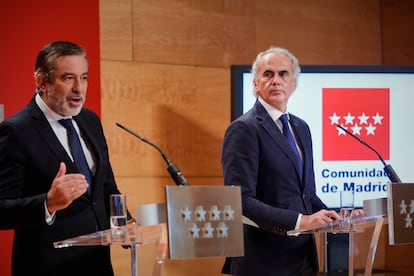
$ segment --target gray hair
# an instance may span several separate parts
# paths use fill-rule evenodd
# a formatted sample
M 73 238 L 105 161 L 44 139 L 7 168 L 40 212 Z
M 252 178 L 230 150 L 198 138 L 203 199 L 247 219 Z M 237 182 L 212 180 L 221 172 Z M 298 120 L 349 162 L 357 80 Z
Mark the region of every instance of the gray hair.
M 252 65 L 252 71 L 254 79 L 258 79 L 259 69 L 259 64 L 263 56 L 264 56 L 271 53 L 277 53 L 285 55 L 292 61 L 293 69 L 293 73 L 296 83 L 298 80 L 300 72 L 300 68 L 298 60 L 290 51 L 284 48 L 271 46 L 270 48 L 263 52 L 260 52 L 257 56 Z

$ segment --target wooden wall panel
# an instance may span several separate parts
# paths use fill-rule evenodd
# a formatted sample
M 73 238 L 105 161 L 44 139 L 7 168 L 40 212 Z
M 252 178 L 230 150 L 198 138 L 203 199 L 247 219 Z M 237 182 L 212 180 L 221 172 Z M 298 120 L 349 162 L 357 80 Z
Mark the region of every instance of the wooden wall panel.
M 383 65 L 407 65 L 414 66 L 414 33 L 412 30 L 414 26 L 414 1 L 408 0 L 381 0 L 381 16 L 382 33 Z
M 121 191 L 127 194 L 128 198 L 128 206 L 131 213 L 135 216 L 135 209 L 137 205 L 152 203 L 165 203 L 165 187 L 168 185 L 175 185 L 171 177 L 167 176 L 160 177 L 158 176 L 129 176 L 131 177 L 116 176 L 117 183 Z M 192 185 L 223 185 L 222 177 L 187 177 L 188 182 Z M 166 166 L 159 167 L 159 171 L 166 171 Z
M 114 168 L 118 175 L 125 176 L 137 175 L 144 176 L 152 175 L 163 176 L 165 164 L 160 155 L 155 149 L 115 126 L 115 122 L 119 122 L 155 143 L 165 152 L 172 162 L 177 163 L 186 176 L 221 176 L 220 155 L 222 137 L 225 129 L 230 120 L 230 73 L 228 69 L 218 69 L 197 67 L 102 61 L 102 118 L 105 125 L 111 150 L 111 156 Z
M 251 62 L 252 57 L 255 53 L 255 27 L 254 13 L 255 1 L 247 0 L 174 0 L 161 0 L 157 1 L 145 0 L 134 0 L 134 60 L 143 62 L 177 64 L 214 67 L 228 67 L 232 64 L 240 62 Z
M 358 1 L 360 0 L 338 1 L 325 0 L 319 1 L 313 1 L 301 0 L 291 1 L 287 4 L 285 0 L 264 0 L 256 2 L 256 36 L 257 50 L 262 51 L 272 45 L 285 47 L 291 50 L 298 58 L 301 64 L 338 64 L 342 65 L 369 64 L 381 64 L 381 47 L 380 40 L 381 36 L 379 20 L 379 11 L 378 0 Z
M 174 276 L 224 276 L 220 272 L 224 262 L 224 258 L 219 257 L 217 258 L 205 258 L 185 260 L 166 260 L 163 269 L 163 275 Z M 155 255 L 155 245 L 146 245 L 138 248 L 137 250 L 138 270 L 138 276 L 153 276 L 153 272 Z M 121 247 L 114 247 L 111 251 L 112 258 L 118 260 L 113 264 L 115 275 L 130 275 L 130 256 L 129 250 L 126 250 Z
M 220 273 L 224 262 L 224 258 L 219 257 L 215 258 L 205 258 L 186 260 L 168 260 L 165 265 L 165 269 L 164 271 L 165 275 L 172 276 L 191 276 L 195 275 L 200 276 L 224 276 Z
M 118 60 L 132 60 L 132 9 L 132 0 L 100 0 L 99 11 L 100 9 L 100 37 L 101 59 Z

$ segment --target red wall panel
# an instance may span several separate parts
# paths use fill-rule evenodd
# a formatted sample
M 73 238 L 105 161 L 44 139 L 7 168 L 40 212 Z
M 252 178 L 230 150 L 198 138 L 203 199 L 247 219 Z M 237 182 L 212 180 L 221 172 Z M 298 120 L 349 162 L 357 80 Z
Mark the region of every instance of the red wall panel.
M 2 86 L 0 93 L 0 105 L 4 105 L 4 117 L 6 118 L 19 110 L 29 102 L 35 91 L 33 75 L 35 59 L 40 49 L 46 44 L 55 40 L 69 40 L 77 43 L 86 48 L 90 60 L 89 77 L 89 85 L 86 106 L 100 114 L 100 74 L 99 33 L 99 0 L 73 0 L 69 2 L 62 1 L 42 0 L 34 1 L 16 0 L 14 1 L 3 1 L 0 5 L 0 58 L 1 62 L 0 71 L 0 82 Z M 0 231 L 0 275 L 7 276 L 11 275 L 11 248 L 13 233 L 11 229 L 6 231 Z

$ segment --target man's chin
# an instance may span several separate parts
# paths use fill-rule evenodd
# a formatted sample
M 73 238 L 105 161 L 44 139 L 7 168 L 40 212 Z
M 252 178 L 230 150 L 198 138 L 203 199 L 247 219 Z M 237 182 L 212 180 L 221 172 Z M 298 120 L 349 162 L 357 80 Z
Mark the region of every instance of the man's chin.
M 77 116 L 81 111 L 82 107 L 76 107 L 78 108 L 72 109 L 72 115 L 70 116 Z
M 82 106 L 78 106 L 80 107 L 72 107 L 65 109 L 64 114 L 64 116 L 76 116 L 81 112 Z

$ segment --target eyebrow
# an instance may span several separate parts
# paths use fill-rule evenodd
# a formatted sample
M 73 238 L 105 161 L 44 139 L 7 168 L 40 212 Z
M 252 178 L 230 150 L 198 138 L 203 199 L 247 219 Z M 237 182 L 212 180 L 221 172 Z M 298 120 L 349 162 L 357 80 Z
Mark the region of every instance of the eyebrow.
M 67 72 L 63 72 L 62 75 L 63 76 L 73 76 L 77 74 L 75 73 Z M 88 72 L 85 72 L 81 74 L 81 76 L 88 75 Z
M 290 70 L 285 70 L 275 71 L 271 69 L 265 69 L 263 72 L 263 74 L 270 72 L 272 73 L 276 73 L 280 76 L 284 75 L 290 72 L 288 71 Z

